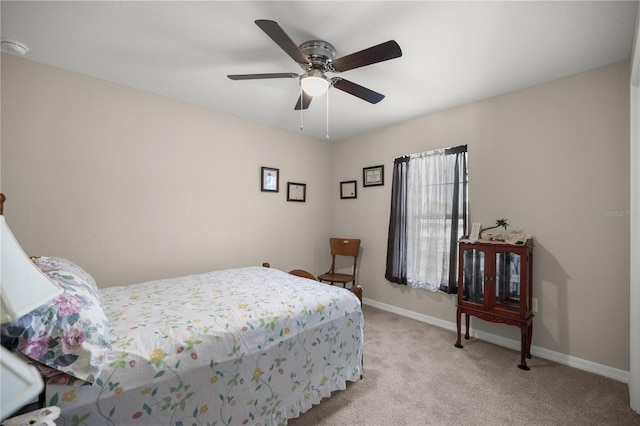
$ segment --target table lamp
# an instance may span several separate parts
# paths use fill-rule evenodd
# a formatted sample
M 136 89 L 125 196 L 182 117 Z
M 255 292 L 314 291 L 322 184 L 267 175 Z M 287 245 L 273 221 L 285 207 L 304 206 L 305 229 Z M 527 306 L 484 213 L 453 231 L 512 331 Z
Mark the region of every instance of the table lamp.
M 21 247 L 10 230 L 3 214 L 4 195 L 0 193 L 0 306 L 0 322 L 4 324 L 15 320 L 21 317 L 59 295 L 64 291 L 54 283 L 34 264 Z M 44 383 L 37 369 L 23 361 L 4 347 L 0 347 L 0 382 L 1 386 L 0 401 L 0 421 L 5 419 L 21 407 L 35 398 L 43 389 Z

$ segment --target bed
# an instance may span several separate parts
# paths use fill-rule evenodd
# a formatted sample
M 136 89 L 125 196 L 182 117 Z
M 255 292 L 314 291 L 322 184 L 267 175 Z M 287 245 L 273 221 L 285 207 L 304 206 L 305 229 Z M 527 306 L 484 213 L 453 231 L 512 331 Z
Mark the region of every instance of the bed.
M 3 344 L 10 341 L 13 349 L 38 365 L 46 379 L 45 406 L 56 405 L 62 410 L 57 425 L 239 425 L 243 424 L 280 425 L 306 411 L 336 390 L 345 389 L 347 382 L 360 380 L 362 374 L 363 318 L 359 299 L 349 290 L 320 283 L 271 268 L 259 266 L 224 270 L 127 286 L 98 288 L 93 278 L 80 267 L 65 259 L 44 256 L 34 260 L 41 270 L 66 290 L 60 298 L 9 325 L 2 325 Z

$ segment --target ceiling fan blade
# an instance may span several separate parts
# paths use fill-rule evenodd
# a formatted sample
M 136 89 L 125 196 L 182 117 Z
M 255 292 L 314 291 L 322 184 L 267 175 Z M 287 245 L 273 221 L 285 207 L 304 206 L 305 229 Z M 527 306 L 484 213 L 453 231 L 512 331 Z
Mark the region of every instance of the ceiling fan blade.
M 243 80 L 260 79 L 283 78 L 297 78 L 300 76 L 294 73 L 264 73 L 260 74 L 245 74 L 231 75 L 227 75 L 228 78 L 234 80 Z
M 308 108 L 313 97 L 307 94 L 306 92 L 302 91 L 301 95 L 298 100 L 294 110 L 306 109 Z
M 373 104 L 380 102 L 385 96 L 381 94 L 369 89 L 347 80 L 337 77 L 332 79 L 332 84 L 335 88 L 343 91 L 364 100 Z
M 280 26 L 277 22 L 269 20 L 256 20 L 255 23 L 296 62 L 302 64 L 309 64 L 310 62 L 308 58 L 290 38 Z
M 396 58 L 402 56 L 402 52 L 399 45 L 393 40 L 392 40 L 337 59 L 331 62 L 331 65 L 335 71 L 341 72 L 368 65 Z

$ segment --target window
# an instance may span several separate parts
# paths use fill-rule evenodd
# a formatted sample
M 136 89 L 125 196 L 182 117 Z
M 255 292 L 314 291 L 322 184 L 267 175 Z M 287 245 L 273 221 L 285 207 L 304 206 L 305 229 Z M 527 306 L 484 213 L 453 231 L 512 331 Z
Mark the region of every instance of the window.
M 457 147 L 417 154 L 396 159 L 394 163 L 391 208 L 387 254 L 387 266 L 385 276 L 389 281 L 434 291 L 439 290 L 454 294 L 457 290 L 457 241 L 467 233 L 468 201 L 467 145 Z

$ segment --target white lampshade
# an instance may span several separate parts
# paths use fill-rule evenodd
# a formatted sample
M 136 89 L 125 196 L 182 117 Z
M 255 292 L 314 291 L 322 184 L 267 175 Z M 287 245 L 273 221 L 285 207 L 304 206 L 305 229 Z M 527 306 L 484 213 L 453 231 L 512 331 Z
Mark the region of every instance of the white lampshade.
M 0 420 L 4 420 L 10 415 L 20 408 L 34 399 L 44 389 L 44 384 L 39 372 L 36 368 L 26 363 L 5 348 L 0 345 L 0 381 L 2 394 L 0 396 Z
M 0 294 L 1 310 L 0 322 L 5 323 L 17 319 L 61 294 L 63 290 L 46 277 L 25 253 L 15 238 L 5 221 L 4 215 L 0 215 L 0 237 L 1 241 L 0 258 L 0 277 L 1 287 Z
M 329 89 L 330 85 L 329 81 L 320 71 L 316 70 L 310 70 L 301 77 L 300 82 L 302 88 L 308 95 L 313 96 L 321 96 Z
M 1 323 L 9 322 L 19 318 L 52 299 L 64 291 L 46 277 L 25 253 L 6 224 L 4 216 L 0 214 L 0 319 Z M 37 396 L 42 390 L 44 385 L 41 376 L 36 368 L 25 363 L 12 353 L 0 346 L 0 382 L 1 386 L 0 401 L 0 420 L 4 420 L 8 416 Z M 0 198 L 5 198 L 0 193 Z

